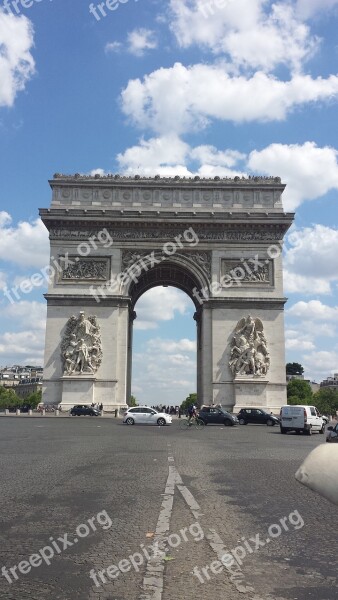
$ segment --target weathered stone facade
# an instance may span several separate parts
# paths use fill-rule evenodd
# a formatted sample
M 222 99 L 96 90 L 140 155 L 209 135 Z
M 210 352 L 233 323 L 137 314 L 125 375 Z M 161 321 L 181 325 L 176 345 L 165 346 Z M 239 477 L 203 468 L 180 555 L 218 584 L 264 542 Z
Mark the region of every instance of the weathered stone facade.
M 281 247 L 284 236 L 294 217 L 282 210 L 282 193 L 285 187 L 278 178 L 255 177 L 247 179 L 151 178 L 108 176 L 103 177 L 67 176 L 57 174 L 50 183 L 53 193 L 51 208 L 39 211 L 50 234 L 52 279 L 46 297 L 48 306 L 44 377 L 44 401 L 53 404 L 61 402 L 65 405 L 98 402 L 109 408 L 124 406 L 130 394 L 132 333 L 136 302 L 145 291 L 157 285 L 173 285 L 185 291 L 195 303 L 198 345 L 197 360 L 197 387 L 199 403 L 220 403 L 231 408 L 254 404 L 276 410 L 285 402 L 285 378 L 282 267 Z M 68 321 L 82 312 L 94 318 L 100 330 L 100 361 L 97 347 L 92 350 L 93 358 L 76 358 L 76 369 L 62 348 Z M 239 352 L 235 350 L 234 337 L 237 328 L 248 315 L 252 316 L 263 342 L 258 347 L 258 336 L 248 351 L 239 335 Z

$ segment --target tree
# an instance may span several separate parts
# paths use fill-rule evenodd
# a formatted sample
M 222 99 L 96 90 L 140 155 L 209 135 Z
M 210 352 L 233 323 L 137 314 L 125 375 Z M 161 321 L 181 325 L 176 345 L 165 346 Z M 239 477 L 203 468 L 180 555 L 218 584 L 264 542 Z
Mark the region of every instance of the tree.
M 190 393 L 188 397 L 181 403 L 181 407 L 180 407 L 182 412 L 186 412 L 189 406 L 194 404 L 197 405 L 197 393 Z
M 313 403 L 318 409 L 322 414 L 334 415 L 338 409 L 338 391 L 331 388 L 325 387 L 321 387 L 313 396 Z
M 40 402 L 41 404 L 42 396 L 42 391 L 41 389 L 31 394 L 26 398 L 24 403 L 31 406 L 32 409 L 36 409 Z
M 287 363 L 286 366 L 286 374 L 289 375 L 303 375 L 304 371 L 304 369 L 301 364 L 294 362 L 292 363 Z
M 133 395 L 131 395 L 129 401 L 128 406 L 131 407 L 136 407 L 138 405 L 136 399 Z
M 19 397 L 18 397 L 13 389 L 5 388 L 1 386 L 0 389 L 0 409 L 14 408 L 22 406 L 21 405 L 21 401 Z
M 313 403 L 313 393 L 311 387 L 309 383 L 303 380 L 297 379 L 292 379 L 287 386 L 287 392 L 288 404 L 291 398 L 293 399 L 292 404 L 305 404 L 307 405 Z M 295 401 L 298 399 L 298 402 Z

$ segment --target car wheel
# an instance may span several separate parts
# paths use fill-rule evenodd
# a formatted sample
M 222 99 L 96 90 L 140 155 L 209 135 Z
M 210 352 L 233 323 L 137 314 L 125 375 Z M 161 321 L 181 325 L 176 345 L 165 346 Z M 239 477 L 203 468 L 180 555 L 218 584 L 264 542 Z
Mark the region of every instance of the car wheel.
M 227 426 L 232 426 L 232 421 L 231 423 L 230 419 L 226 419 L 224 422 L 224 425 Z
M 325 432 L 325 425 L 323 425 L 319 432 L 320 434 L 324 434 Z
M 160 418 L 157 420 L 157 424 L 160 426 L 165 426 L 166 424 L 166 420 L 164 418 Z
M 239 420 L 239 424 L 241 425 L 245 425 L 247 424 L 245 420 L 246 419 L 240 418 Z
M 266 424 L 268 425 L 266 426 L 274 426 L 275 423 L 274 422 L 272 419 L 268 419 Z
M 134 425 L 134 419 L 130 417 L 129 416 L 126 420 L 126 424 L 130 425 Z
M 310 436 L 312 435 L 312 427 L 310 426 L 308 430 L 306 432 L 307 435 Z

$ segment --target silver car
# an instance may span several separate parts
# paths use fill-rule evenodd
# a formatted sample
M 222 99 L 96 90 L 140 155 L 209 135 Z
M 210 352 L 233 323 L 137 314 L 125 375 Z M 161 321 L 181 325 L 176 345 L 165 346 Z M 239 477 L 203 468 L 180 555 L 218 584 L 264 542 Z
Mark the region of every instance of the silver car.
M 338 443 L 338 423 L 334 426 L 330 426 L 326 428 L 327 433 L 326 442 L 334 443 Z
M 129 425 L 140 424 L 158 425 L 161 426 L 168 425 L 172 423 L 172 417 L 168 414 L 160 412 L 154 409 L 147 406 L 140 406 L 134 407 L 128 409 L 124 416 L 123 422 Z

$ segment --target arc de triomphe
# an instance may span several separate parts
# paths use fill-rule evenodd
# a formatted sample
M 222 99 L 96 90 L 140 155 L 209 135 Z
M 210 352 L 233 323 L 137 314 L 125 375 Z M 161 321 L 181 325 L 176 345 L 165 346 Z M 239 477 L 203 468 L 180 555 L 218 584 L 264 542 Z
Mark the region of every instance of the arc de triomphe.
M 284 235 L 292 223 L 293 214 L 283 212 L 282 194 L 285 187 L 278 178 L 262 177 L 223 179 L 141 177 L 57 175 L 50 182 L 53 197 L 50 208 L 40 210 L 41 218 L 49 231 L 51 251 L 49 288 L 47 295 L 47 320 L 44 369 L 43 400 L 46 404 L 59 404 L 68 407 L 78 403 L 102 403 L 107 410 L 125 406 L 131 392 L 132 333 L 136 302 L 144 292 L 155 286 L 174 286 L 186 292 L 195 304 L 197 332 L 197 390 L 199 404 L 218 403 L 235 410 L 245 406 L 261 406 L 277 412 L 286 401 L 284 342 L 284 307 L 281 248 Z M 179 404 L 183 398 L 173 398 L 173 404 Z

